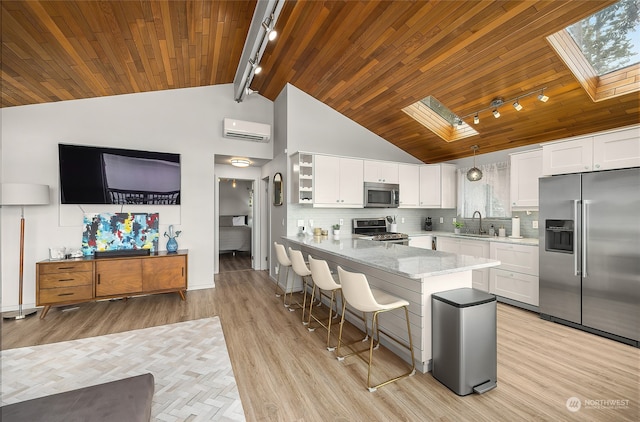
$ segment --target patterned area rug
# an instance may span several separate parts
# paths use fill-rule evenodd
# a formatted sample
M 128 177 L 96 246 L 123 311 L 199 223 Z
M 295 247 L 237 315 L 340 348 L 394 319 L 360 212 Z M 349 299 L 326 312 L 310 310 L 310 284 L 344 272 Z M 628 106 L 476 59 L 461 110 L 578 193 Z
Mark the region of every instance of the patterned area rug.
M 150 372 L 155 376 L 155 391 L 152 409 L 152 419 L 160 421 L 244 421 L 245 417 L 231 365 L 219 319 L 215 317 L 90 338 L 2 351 L 0 355 L 2 366 L 2 405 L 9 404 Z

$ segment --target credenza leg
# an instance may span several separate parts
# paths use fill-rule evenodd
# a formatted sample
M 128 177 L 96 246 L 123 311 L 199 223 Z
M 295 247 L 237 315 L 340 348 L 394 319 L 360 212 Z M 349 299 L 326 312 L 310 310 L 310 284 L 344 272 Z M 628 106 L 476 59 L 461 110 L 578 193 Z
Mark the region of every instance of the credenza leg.
M 50 305 L 46 305 L 43 309 L 39 318 L 43 320 L 51 307 Z
M 181 291 L 183 290 L 179 291 L 178 292 L 179 296 L 180 295 L 182 301 L 185 301 L 186 300 L 185 295 L 185 291 Z

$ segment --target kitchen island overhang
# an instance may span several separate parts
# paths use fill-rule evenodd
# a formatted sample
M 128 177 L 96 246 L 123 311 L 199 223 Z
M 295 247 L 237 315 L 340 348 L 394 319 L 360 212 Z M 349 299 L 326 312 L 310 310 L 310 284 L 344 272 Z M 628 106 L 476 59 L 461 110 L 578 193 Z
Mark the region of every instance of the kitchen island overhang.
M 283 240 L 294 249 L 300 249 L 305 257 L 310 254 L 313 258 L 326 260 L 334 273 L 338 265 L 349 271 L 365 273 L 371 286 L 388 292 L 409 301 L 409 311 L 416 363 L 416 368 L 423 373 L 431 371 L 432 340 L 431 331 L 431 294 L 466 287 L 472 287 L 472 270 L 499 266 L 501 261 L 411 247 L 398 244 L 365 240 L 353 237 L 346 237 L 336 240 L 327 237 L 287 236 Z M 404 316 L 399 312 L 390 312 L 380 319 L 380 328 L 406 341 L 406 326 L 402 331 Z M 410 359 L 410 352 L 401 348 L 381 334 L 381 343 L 409 363 Z M 348 321 L 364 331 L 363 323 L 347 314 Z M 301 285 L 297 284 L 293 289 L 301 289 Z

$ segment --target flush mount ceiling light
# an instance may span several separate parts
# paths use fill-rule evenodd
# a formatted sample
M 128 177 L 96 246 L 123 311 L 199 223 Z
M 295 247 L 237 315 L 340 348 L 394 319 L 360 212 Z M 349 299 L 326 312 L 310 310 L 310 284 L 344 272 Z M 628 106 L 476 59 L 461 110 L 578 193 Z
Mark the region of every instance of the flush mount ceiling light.
M 477 181 L 481 180 L 483 175 L 482 171 L 478 168 L 476 167 L 475 160 L 475 156 L 476 152 L 479 148 L 476 144 L 471 147 L 474 153 L 473 158 L 473 167 L 467 171 L 467 179 L 470 181 Z
M 246 167 L 250 166 L 251 163 L 250 160 L 249 160 L 245 158 L 233 158 L 231 159 L 231 163 L 233 166 L 240 167 Z
M 491 110 L 493 115 L 497 120 L 501 115 L 499 108 L 508 102 L 513 102 L 512 104 L 515 110 L 520 111 L 524 108 L 520 102 L 520 99 L 539 93 L 537 98 L 542 102 L 548 102 L 549 97 L 544 94 L 544 88 L 538 89 L 520 95 L 511 99 L 505 100 L 501 97 L 495 97 L 491 102 L 489 106 L 485 108 L 458 118 L 458 119 L 463 120 L 468 117 L 473 116 L 473 120 L 474 124 L 478 124 L 480 120 L 479 118 L 479 114 L 484 111 Z

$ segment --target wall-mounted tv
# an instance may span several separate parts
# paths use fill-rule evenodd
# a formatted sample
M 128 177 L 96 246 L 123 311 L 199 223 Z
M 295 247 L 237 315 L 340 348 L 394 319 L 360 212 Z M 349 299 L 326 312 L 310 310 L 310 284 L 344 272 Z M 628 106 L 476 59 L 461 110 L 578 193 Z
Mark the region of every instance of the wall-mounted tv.
M 123 204 L 179 205 L 181 181 L 180 158 L 179 154 L 64 144 L 59 144 L 59 162 L 61 197 L 61 204 Z

